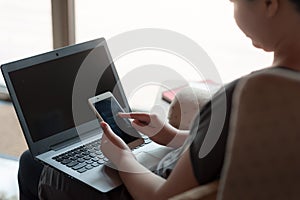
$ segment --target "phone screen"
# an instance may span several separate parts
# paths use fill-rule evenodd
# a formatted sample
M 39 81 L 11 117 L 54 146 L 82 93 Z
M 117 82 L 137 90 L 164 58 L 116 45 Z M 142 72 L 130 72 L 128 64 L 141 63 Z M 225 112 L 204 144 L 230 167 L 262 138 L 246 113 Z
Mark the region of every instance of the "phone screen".
M 113 131 L 121 138 L 122 138 L 125 143 L 130 143 L 137 139 L 137 138 L 141 138 L 140 134 L 132 127 L 131 122 L 127 119 L 122 118 L 117 115 L 119 112 L 123 112 L 122 108 L 121 108 L 117 102 L 113 97 L 109 97 L 98 102 L 94 103 L 94 105 L 96 109 L 106 123 L 108 123 Z

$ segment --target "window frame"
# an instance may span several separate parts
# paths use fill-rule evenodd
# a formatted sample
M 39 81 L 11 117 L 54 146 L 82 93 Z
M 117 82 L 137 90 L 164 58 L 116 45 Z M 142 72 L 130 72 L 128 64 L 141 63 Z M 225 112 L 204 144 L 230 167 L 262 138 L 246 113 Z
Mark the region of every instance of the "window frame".
M 52 23 L 53 45 L 53 49 L 54 49 L 66 46 L 73 44 L 75 44 L 76 39 L 75 34 L 75 4 L 74 0 L 51 0 L 52 18 Z

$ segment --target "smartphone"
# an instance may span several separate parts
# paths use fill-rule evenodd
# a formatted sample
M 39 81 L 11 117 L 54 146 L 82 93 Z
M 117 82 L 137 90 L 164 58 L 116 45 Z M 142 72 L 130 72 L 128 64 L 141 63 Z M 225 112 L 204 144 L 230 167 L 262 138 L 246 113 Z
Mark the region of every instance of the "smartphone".
M 133 128 L 129 119 L 119 117 L 118 114 L 120 112 L 124 112 L 124 111 L 120 105 L 111 92 L 108 92 L 104 93 L 88 99 L 89 104 L 91 108 L 94 112 L 99 120 L 104 121 L 109 124 L 114 133 L 118 135 L 131 149 L 136 147 L 144 143 L 144 141 L 141 135 L 137 130 Z

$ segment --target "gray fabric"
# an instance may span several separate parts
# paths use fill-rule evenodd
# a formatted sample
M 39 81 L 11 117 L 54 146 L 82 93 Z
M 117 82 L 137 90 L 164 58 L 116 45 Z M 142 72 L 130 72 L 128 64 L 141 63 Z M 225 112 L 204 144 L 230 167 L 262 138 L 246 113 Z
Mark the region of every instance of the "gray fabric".
M 39 187 L 39 198 L 42 200 L 51 200 L 49 199 L 58 200 L 77 200 L 87 199 L 91 200 L 95 199 L 100 200 L 120 200 L 118 199 L 127 200 L 131 200 L 132 198 L 125 187 L 123 185 L 107 193 L 102 193 L 74 179 L 72 179 L 64 174 L 50 167 L 45 166 L 43 170 L 40 178 Z
M 155 172 L 157 174 L 161 176 L 162 177 L 167 178 L 170 174 L 171 172 L 174 168 L 181 155 L 182 155 L 184 151 L 188 149 L 192 142 L 195 136 L 196 130 L 193 130 L 197 127 L 195 126 L 193 126 L 190 132 L 190 134 L 189 136 L 184 143 L 180 148 L 175 149 L 166 155 L 159 163 Z M 199 121 L 199 114 L 198 114 L 193 122 L 197 124 Z

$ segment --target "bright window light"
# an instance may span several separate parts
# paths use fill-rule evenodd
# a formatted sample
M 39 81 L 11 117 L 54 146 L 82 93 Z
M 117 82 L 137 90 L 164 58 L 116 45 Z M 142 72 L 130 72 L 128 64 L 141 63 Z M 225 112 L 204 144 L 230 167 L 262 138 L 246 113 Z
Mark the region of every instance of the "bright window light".
M 52 33 L 51 10 L 51 1 L 28 0 L 24 1 L 16 0 L 0 0 L 0 46 L 1 44 L 0 53 L 0 64 L 31 56 L 48 51 L 52 49 Z M 4 83 L 2 75 L 0 75 L 0 84 Z
M 128 1 L 110 0 L 104 1 L 94 0 L 78 1 L 75 2 L 76 23 L 76 38 L 77 42 L 81 42 L 101 37 L 108 39 L 123 32 L 141 28 L 157 28 L 168 29 L 183 34 L 198 43 L 209 55 L 215 64 L 222 79 L 226 83 L 250 72 L 270 65 L 272 60 L 272 54 L 254 48 L 251 42 L 238 28 L 235 23 L 233 16 L 233 7 L 231 2 L 225 0 L 217 1 L 207 1 L 191 0 L 187 1 L 177 0 L 154 0 L 150 1 L 146 0 L 132 0 Z

